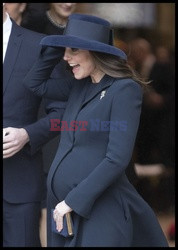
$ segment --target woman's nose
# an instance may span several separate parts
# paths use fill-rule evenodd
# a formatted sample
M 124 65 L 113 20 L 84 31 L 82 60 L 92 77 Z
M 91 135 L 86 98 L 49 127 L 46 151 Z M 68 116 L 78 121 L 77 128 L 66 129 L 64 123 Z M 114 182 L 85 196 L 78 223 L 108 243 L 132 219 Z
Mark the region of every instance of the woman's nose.
M 67 49 L 66 47 L 63 59 L 66 61 L 68 61 L 71 57 L 70 51 L 68 47 Z

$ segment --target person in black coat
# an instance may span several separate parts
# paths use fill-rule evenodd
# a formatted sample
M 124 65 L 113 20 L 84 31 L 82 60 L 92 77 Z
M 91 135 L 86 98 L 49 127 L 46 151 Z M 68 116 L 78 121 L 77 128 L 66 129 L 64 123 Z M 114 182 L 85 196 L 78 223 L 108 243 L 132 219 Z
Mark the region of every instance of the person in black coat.
M 57 152 L 50 169 L 47 182 L 48 192 L 48 247 L 167 247 L 168 243 L 153 211 L 128 180 L 125 171 L 131 158 L 139 123 L 143 92 L 142 88 L 146 85 L 127 64 L 127 57 L 123 51 L 113 46 L 112 38 L 113 34 L 109 22 L 98 17 L 73 13 L 69 18 L 68 24 L 62 36 L 56 35 L 48 36 L 41 41 L 43 48 L 39 58 L 25 78 L 24 85 L 37 95 L 64 101 L 68 100 L 63 119 L 52 125 L 61 131 L 61 139 Z M 69 64 L 74 75 L 74 80 L 60 78 L 55 80 L 50 80 L 50 72 L 61 57 Z M 65 228 L 64 218 L 69 214 L 73 219 L 73 236 L 65 238 L 62 234 Z M 52 227 L 55 220 L 56 227 Z
M 66 25 L 69 15 L 73 13 L 74 12 L 76 7 L 76 3 L 50 3 L 46 4 L 45 8 L 34 8 L 37 3 L 32 3 L 34 4 L 27 4 L 27 9 L 22 21 L 22 26 L 31 30 L 42 33 L 50 35 L 57 34 L 63 34 L 64 29 Z
M 42 98 L 36 97 L 23 87 L 22 80 L 30 69 L 32 65 L 38 57 L 41 48 L 40 41 L 45 35 L 41 34 L 22 28 L 13 21 L 5 11 L 3 6 L 3 96 L 3 247 L 36 247 L 40 246 L 39 231 L 39 221 L 41 210 L 41 202 L 43 198 L 45 183 L 43 169 L 41 147 L 52 138 L 55 136 L 55 132 L 50 130 L 50 120 L 56 118 L 61 118 L 64 110 L 55 107 L 50 101 L 46 107 L 47 115 L 39 120 L 37 119 L 38 111 Z

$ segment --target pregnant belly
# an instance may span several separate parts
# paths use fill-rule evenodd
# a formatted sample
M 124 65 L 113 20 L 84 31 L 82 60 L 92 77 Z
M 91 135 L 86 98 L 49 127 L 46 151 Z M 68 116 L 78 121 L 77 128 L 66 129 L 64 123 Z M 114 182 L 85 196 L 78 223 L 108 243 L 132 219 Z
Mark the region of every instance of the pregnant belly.
M 92 170 L 100 163 L 102 159 L 101 158 L 97 156 L 96 160 L 92 159 L 88 156 L 84 157 L 84 154 L 78 153 L 74 151 L 72 151 L 65 157 L 57 167 L 52 180 L 52 187 L 55 194 L 58 199 L 61 200 L 65 199 L 66 195 L 76 186 L 89 175 Z

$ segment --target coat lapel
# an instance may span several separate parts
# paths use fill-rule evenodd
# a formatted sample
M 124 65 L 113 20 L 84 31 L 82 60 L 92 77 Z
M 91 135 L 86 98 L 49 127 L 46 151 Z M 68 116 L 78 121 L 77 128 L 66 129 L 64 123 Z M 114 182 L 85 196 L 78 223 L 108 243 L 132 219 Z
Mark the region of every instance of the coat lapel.
M 79 82 L 78 82 L 74 90 L 73 89 L 73 94 L 71 100 L 70 105 L 67 109 L 64 116 L 63 117 L 63 121 L 66 121 L 69 126 L 70 122 L 70 121 L 75 120 L 80 109 L 87 90 L 87 85 L 88 81 L 84 80 Z M 64 131 L 61 136 L 60 143 L 62 145 L 62 149 L 59 144 L 55 157 L 50 168 L 50 170 L 48 176 L 48 184 L 50 188 L 51 186 L 52 180 L 53 177 L 57 167 L 63 159 L 71 149 L 73 145 L 74 137 L 74 131 Z M 52 188 L 49 189 L 51 190 L 49 190 L 56 200 L 55 194 L 53 192 Z M 75 102 L 72 101 L 74 100 Z
M 18 27 L 12 20 L 12 26 L 11 35 L 10 35 L 7 49 L 4 62 L 3 69 L 3 93 L 4 93 L 6 89 L 10 78 L 16 61 L 19 50 L 22 40 L 22 34 L 21 29 L 16 28 Z
M 76 87 L 75 87 L 73 95 L 70 103 L 70 107 L 69 107 L 68 111 L 64 117 L 68 124 L 70 124 L 70 122 L 76 120 L 78 114 L 82 106 L 83 102 L 84 99 L 87 92 L 88 86 L 88 78 L 86 81 L 86 79 L 77 83 Z M 73 143 L 74 139 L 74 131 L 68 131 L 69 140 Z

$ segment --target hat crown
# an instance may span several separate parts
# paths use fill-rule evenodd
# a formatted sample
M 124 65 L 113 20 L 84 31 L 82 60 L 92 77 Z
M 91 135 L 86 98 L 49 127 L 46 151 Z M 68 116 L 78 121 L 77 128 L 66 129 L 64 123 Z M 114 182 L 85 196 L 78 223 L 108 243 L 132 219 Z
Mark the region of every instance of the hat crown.
M 107 21 L 101 18 L 95 16 L 89 15 L 76 14 L 72 14 L 69 18 L 67 25 L 64 32 L 64 35 L 73 36 L 84 39 L 104 43 L 109 45 L 113 45 L 113 36 L 112 31 L 110 27 L 110 23 Z
M 40 44 L 47 46 L 76 48 L 80 49 L 105 53 L 117 56 L 127 61 L 127 55 L 121 50 L 113 45 L 113 31 L 110 23 L 106 20 L 96 16 L 83 14 L 74 13 L 69 16 L 67 24 L 65 29 L 63 35 L 51 35 L 43 38 Z

